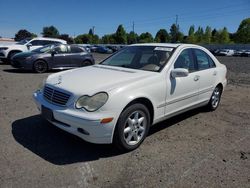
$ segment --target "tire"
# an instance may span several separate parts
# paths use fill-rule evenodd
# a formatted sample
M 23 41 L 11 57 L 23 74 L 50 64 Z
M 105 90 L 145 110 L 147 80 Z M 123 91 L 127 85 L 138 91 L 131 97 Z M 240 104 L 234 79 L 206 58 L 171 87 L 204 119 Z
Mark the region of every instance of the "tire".
M 88 60 L 86 60 L 81 63 L 81 67 L 88 66 L 92 65 L 93 63 Z
M 142 104 L 136 103 L 126 108 L 121 114 L 118 120 L 115 131 L 113 143 L 122 151 L 127 152 L 127 151 L 131 151 L 139 147 L 147 135 L 149 130 L 150 124 L 150 115 L 148 109 Z
M 34 62 L 33 66 L 33 70 L 37 73 L 43 73 L 47 71 L 48 70 L 48 66 L 46 62 L 42 60 L 38 60 Z
M 222 91 L 222 88 L 220 86 L 216 86 L 216 87 L 213 92 L 209 102 L 207 106 L 208 108 L 208 110 L 213 111 L 217 109 L 220 103 Z

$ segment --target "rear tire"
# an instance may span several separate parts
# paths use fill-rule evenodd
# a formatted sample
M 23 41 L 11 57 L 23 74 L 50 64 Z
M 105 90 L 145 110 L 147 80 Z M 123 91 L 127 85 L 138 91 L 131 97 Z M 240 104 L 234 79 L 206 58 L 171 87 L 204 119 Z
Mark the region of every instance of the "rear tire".
M 216 86 L 216 87 L 213 92 L 209 102 L 207 106 L 208 110 L 213 111 L 217 109 L 220 103 L 222 91 L 222 88 L 220 86 Z
M 150 125 L 150 115 L 148 109 L 142 104 L 136 103 L 126 108 L 121 114 L 117 122 L 117 124 L 115 130 L 113 143 L 122 151 L 124 152 L 133 150 L 139 147 L 140 145 L 144 140 L 148 133 Z
M 46 62 L 41 60 L 38 60 L 34 62 L 33 69 L 36 73 L 43 73 L 47 71 L 48 70 L 48 66 Z

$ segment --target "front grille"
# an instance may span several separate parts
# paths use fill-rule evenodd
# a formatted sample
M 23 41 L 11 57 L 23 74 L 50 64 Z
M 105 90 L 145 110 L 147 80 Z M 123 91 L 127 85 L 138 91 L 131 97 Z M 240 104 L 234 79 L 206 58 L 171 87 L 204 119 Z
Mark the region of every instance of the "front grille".
M 49 87 L 47 86 L 44 87 L 43 95 L 46 100 L 54 104 L 62 106 L 65 106 L 68 101 L 70 97 L 70 94 L 65 93 Z

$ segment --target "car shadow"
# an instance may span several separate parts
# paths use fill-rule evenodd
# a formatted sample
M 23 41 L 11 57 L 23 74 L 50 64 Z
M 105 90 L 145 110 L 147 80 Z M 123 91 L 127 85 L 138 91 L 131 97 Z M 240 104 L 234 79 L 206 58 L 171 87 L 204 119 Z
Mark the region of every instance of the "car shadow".
M 201 107 L 194 109 L 181 114 L 177 115 L 166 120 L 158 123 L 152 126 L 149 131 L 148 136 L 150 136 L 164 129 L 172 126 L 182 121 L 198 114 L 203 113 L 207 111 L 206 108 L 202 107 Z
M 105 158 L 119 155 L 123 154 L 112 145 L 110 144 L 94 144 L 88 143 L 81 139 L 76 136 L 70 134 L 54 126 L 39 115 L 32 116 L 14 121 L 12 125 L 12 133 L 16 141 L 26 148 L 28 149 L 45 160 L 57 165 L 61 165 L 70 164 L 78 162 L 94 161 L 101 158 Z M 199 113 L 202 113 L 201 109 L 196 109 L 179 115 L 157 124 L 151 127 L 148 137 L 156 133 L 179 122 L 191 117 Z
M 12 125 L 12 133 L 16 141 L 26 148 L 47 161 L 57 165 L 61 165 L 70 164 L 78 162 L 92 161 L 121 154 L 123 154 L 111 145 L 101 145 L 88 143 L 83 140 L 60 129 L 54 126 L 39 115 L 35 115 L 27 118 L 16 120 Z

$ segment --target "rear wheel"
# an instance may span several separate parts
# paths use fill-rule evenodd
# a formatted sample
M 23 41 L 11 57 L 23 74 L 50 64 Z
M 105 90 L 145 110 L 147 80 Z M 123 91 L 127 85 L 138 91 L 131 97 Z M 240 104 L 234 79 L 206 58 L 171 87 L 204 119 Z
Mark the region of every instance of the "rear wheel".
M 123 151 L 130 151 L 136 149 L 142 143 L 146 136 L 147 136 L 150 125 L 150 115 L 148 110 L 144 105 L 140 104 L 133 104 L 125 109 L 121 114 L 118 120 L 116 127 L 114 138 L 114 143 L 117 147 Z
M 221 97 L 222 92 L 222 88 L 220 86 L 216 86 L 216 87 L 213 92 L 209 102 L 208 105 L 208 109 L 212 111 L 217 109 L 219 105 Z
M 38 73 L 43 73 L 47 71 L 48 69 L 47 63 L 45 61 L 39 60 L 37 61 L 35 61 L 33 67 L 34 71 Z

